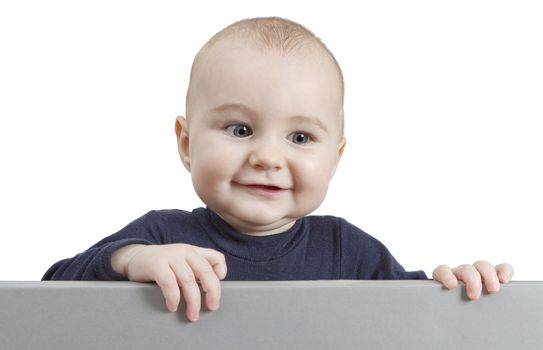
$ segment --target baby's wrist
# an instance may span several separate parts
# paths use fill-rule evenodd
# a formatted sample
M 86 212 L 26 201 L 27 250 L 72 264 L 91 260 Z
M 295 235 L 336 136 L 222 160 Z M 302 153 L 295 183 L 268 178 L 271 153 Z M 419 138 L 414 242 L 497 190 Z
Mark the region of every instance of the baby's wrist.
M 112 255 L 111 261 L 112 267 L 114 271 L 126 277 L 127 277 L 127 271 L 128 265 L 131 259 L 142 249 L 147 246 L 143 244 L 131 244 L 122 247 L 116 250 Z

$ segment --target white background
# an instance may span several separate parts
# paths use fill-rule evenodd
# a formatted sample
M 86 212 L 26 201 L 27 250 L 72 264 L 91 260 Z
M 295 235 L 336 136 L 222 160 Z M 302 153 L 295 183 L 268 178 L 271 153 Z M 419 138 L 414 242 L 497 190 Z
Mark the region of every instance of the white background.
M 166 208 L 190 209 L 202 205 L 192 191 L 189 175 L 179 162 L 174 135 L 174 116 L 184 113 L 184 99 L 192 58 L 209 37 L 230 23 L 248 17 L 277 15 L 300 22 L 316 33 L 335 54 L 344 72 L 346 83 L 346 126 L 347 148 L 325 202 L 316 213 L 342 216 L 384 242 L 406 269 L 424 269 L 428 274 L 440 263 L 454 265 L 486 259 L 494 263 L 508 261 L 516 267 L 516 280 L 543 280 L 543 256 L 540 245 L 543 228 L 543 10 L 541 1 L 351 1 L 348 6 L 340 1 L 226 1 L 8 1 L 0 3 L 0 280 L 37 280 L 53 262 L 76 254 L 150 210 Z

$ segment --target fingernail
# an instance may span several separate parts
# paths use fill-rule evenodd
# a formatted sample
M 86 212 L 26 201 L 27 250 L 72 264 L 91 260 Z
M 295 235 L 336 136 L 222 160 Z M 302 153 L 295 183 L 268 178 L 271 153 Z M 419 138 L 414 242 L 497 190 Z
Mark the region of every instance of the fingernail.
M 456 280 L 451 278 L 452 279 L 450 279 L 445 282 L 445 286 L 449 289 L 454 288 L 456 285 Z
M 496 280 L 493 284 L 493 291 L 497 292 L 498 291 L 500 290 L 500 283 L 497 281 Z
M 476 291 L 472 291 L 474 290 L 470 291 L 468 295 L 470 299 L 475 300 L 480 298 L 480 292 Z
M 199 312 L 192 310 L 188 312 L 188 316 L 189 320 L 194 322 L 199 320 Z
M 209 310 L 214 311 L 218 309 L 219 307 L 219 302 L 211 302 L 207 305 Z

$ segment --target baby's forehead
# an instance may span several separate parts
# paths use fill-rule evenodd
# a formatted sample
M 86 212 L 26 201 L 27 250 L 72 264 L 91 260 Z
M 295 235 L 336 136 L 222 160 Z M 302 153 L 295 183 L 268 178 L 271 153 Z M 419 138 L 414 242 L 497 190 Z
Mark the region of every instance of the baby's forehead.
M 270 115 L 281 120 L 296 124 L 311 122 L 317 126 L 328 125 L 324 130 L 342 129 L 342 107 L 339 81 L 332 65 L 321 53 L 310 52 L 298 53 L 289 53 L 288 57 L 276 52 L 264 52 L 235 43 L 230 43 L 234 46 L 221 47 L 217 46 L 210 59 L 205 59 L 200 67 L 201 71 L 193 83 L 190 113 L 187 109 L 187 116 L 209 117 L 208 121 L 216 120 L 210 117 L 222 115 L 245 117 L 256 122 L 267 120 Z
M 321 48 L 313 45 L 286 52 L 279 51 L 273 48 L 258 46 L 238 38 L 225 38 L 208 49 L 199 59 L 198 64 L 194 67 L 189 89 L 193 91 L 193 97 L 203 94 L 222 97 L 229 94 L 229 90 L 240 91 L 233 87 L 242 87 L 246 93 L 261 91 L 255 89 L 256 81 L 267 81 L 269 88 L 267 93 L 283 94 L 286 90 L 308 94 L 325 89 L 330 92 L 326 95 L 335 95 L 342 103 L 342 81 L 332 61 Z M 273 85 L 276 89 L 270 90 Z M 301 104 L 303 99 L 296 103 Z
M 251 62 L 252 59 L 264 62 L 262 66 L 263 71 L 268 70 L 270 65 L 277 61 L 288 62 L 290 66 L 300 69 L 306 66 L 308 62 L 318 62 L 318 68 L 314 74 L 328 74 L 334 81 L 333 85 L 337 86 L 341 96 L 340 100 L 343 105 L 344 84 L 341 71 L 335 60 L 324 47 L 308 39 L 304 42 L 298 42 L 296 46 L 282 47 L 266 45 L 255 39 L 234 33 L 211 40 L 200 50 L 193 63 L 187 96 L 187 105 L 191 96 L 194 97 L 198 93 L 206 93 L 200 89 L 196 89 L 200 84 L 202 80 L 215 80 L 218 75 L 218 67 L 229 67 L 228 62 L 240 70 L 239 62 Z

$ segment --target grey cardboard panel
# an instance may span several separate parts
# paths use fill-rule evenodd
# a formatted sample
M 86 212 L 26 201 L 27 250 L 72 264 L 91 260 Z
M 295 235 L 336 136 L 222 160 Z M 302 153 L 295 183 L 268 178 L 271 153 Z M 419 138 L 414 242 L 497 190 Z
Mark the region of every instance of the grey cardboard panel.
M 0 350 L 36 349 L 53 350 L 76 349 L 270 349 L 534 349 L 543 350 L 543 282 L 513 282 L 503 286 L 497 295 L 484 294 L 479 301 L 468 301 L 463 287 L 449 291 L 432 281 L 315 281 L 271 282 L 223 282 L 221 308 L 215 312 L 203 311 L 199 322 L 191 323 L 186 320 L 183 306 L 175 313 L 166 312 L 161 291 L 156 285 L 127 282 L 90 282 L 59 281 L 55 282 L 0 282 Z

